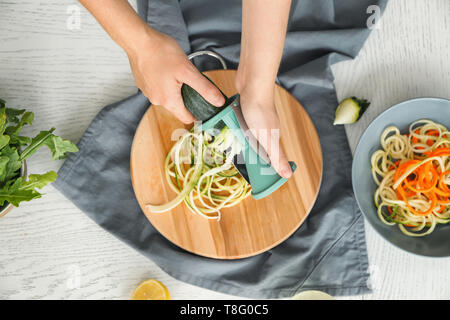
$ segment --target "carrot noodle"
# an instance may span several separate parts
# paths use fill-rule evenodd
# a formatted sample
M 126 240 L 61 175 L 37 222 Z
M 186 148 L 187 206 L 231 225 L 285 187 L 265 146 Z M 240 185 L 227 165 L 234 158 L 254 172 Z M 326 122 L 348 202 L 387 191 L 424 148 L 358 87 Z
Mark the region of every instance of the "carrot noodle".
M 387 225 L 397 225 L 403 233 L 409 236 L 418 237 L 432 233 L 436 225 L 450 223 L 450 131 L 444 126 L 430 120 L 423 119 L 415 122 L 410 125 L 408 133 L 402 135 L 396 126 L 387 127 L 382 134 L 380 140 L 382 149 L 375 151 L 371 158 L 371 172 L 374 180 L 378 187 L 374 195 L 374 200 L 380 220 Z
M 251 188 L 247 181 L 241 176 L 231 162 L 233 158 L 240 150 L 231 131 L 225 126 L 218 135 L 214 137 L 206 132 L 188 132 L 182 136 L 169 152 L 165 160 L 165 176 L 171 190 L 176 193 L 177 197 L 165 204 L 161 205 L 147 204 L 147 208 L 154 213 L 167 212 L 179 205 L 183 201 L 192 212 L 208 219 L 220 220 L 221 214 L 221 209 L 237 205 L 251 194 Z

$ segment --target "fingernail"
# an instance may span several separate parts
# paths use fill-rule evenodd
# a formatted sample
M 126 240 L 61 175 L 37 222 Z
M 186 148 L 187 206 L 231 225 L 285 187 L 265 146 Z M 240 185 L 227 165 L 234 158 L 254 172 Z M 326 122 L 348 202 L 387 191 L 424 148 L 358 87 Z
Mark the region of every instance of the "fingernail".
M 222 96 L 217 96 L 215 100 L 215 105 L 219 107 L 221 107 L 225 102 L 225 98 Z
M 292 171 L 290 167 L 286 167 L 282 169 L 281 173 L 282 177 L 287 179 L 292 175 Z

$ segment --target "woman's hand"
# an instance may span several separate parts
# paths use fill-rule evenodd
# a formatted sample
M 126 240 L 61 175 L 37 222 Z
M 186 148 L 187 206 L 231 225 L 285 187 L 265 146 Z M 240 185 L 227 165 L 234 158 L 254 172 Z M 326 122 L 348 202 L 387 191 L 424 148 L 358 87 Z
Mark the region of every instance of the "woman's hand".
M 172 112 L 178 119 L 185 123 L 191 123 L 196 119 L 185 107 L 181 95 L 181 85 L 185 83 L 195 89 L 210 103 L 217 106 L 222 106 L 225 101 L 219 90 L 201 74 L 189 60 L 177 42 L 172 38 L 153 29 L 142 20 L 126 0 L 79 0 L 95 17 L 108 33 L 127 53 L 135 80 L 137 85 L 153 104 L 162 105 Z
M 251 82 L 242 83 L 239 70 L 236 79 L 236 86 L 240 95 L 241 106 L 244 117 L 249 128 L 258 141 L 265 150 L 270 158 L 272 167 L 276 170 L 279 175 L 287 179 L 293 174 L 284 152 L 280 144 L 280 122 L 274 104 L 274 84 L 265 86 Z
M 279 143 L 280 133 L 280 122 L 274 104 L 274 92 L 275 80 L 281 59 L 289 14 L 291 0 L 243 0 L 242 21 L 242 32 L 240 62 L 235 81 L 236 87 L 241 96 L 241 105 L 244 116 L 249 128 L 253 130 L 256 137 L 268 154 L 272 165 L 279 175 L 285 178 L 289 178 L 292 172 L 285 155 Z
M 209 102 L 218 107 L 222 106 L 226 101 L 218 89 L 208 80 L 203 76 L 189 60 L 186 55 L 176 41 L 173 38 L 151 29 L 151 33 L 139 48 L 127 52 L 134 77 L 137 85 L 153 104 L 163 106 L 173 113 L 178 119 L 185 123 L 190 123 L 195 120 L 194 116 L 185 108 L 181 94 L 181 87 L 184 82 L 198 92 Z

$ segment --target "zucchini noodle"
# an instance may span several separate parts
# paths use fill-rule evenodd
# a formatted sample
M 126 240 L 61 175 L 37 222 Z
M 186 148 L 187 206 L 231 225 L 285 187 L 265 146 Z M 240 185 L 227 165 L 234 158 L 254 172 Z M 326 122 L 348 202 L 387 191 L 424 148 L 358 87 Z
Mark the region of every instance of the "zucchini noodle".
M 150 211 L 156 213 L 169 211 L 184 201 L 188 208 L 194 213 L 208 219 L 220 220 L 221 214 L 221 209 L 235 206 L 250 195 L 251 187 L 232 164 L 233 157 L 241 151 L 229 127 L 225 127 L 215 137 L 206 132 L 187 132 L 181 137 L 168 153 L 164 163 L 166 179 L 170 188 L 177 194 L 176 198 L 163 205 L 146 205 Z
M 382 149 L 374 152 L 371 158 L 371 172 L 374 180 L 378 187 L 374 195 L 374 199 L 377 210 L 378 216 L 382 222 L 388 225 L 397 225 L 402 232 L 409 236 L 418 237 L 430 234 L 438 224 L 450 223 L 450 131 L 444 126 L 430 120 L 418 120 L 410 125 L 408 134 L 401 134 L 399 129 L 395 126 L 387 127 L 380 137 Z

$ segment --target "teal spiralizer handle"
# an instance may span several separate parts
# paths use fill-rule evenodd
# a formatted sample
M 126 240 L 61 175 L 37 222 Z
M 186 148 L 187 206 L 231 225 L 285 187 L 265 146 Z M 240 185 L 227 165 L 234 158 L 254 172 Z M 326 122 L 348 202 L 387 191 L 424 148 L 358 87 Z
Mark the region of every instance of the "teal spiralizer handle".
M 243 153 L 252 191 L 252 196 L 256 199 L 261 199 L 269 195 L 283 185 L 288 180 L 278 175 L 272 166 L 261 158 L 256 150 L 251 147 L 240 126 L 235 113 L 231 105 L 229 105 L 211 118 L 203 123 L 201 127 L 203 131 L 214 128 L 219 121 L 223 121 L 228 128 L 231 129 L 235 137 L 242 146 L 242 155 Z M 290 161 L 289 163 L 294 173 L 297 167 L 295 163 Z

